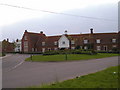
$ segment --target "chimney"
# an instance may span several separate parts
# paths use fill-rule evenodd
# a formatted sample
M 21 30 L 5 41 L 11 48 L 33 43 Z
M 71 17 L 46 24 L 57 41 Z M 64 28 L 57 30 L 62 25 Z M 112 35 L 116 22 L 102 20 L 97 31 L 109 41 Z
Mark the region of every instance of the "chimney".
M 120 34 L 120 31 L 117 32 Z
M 27 32 L 27 30 L 24 31 Z
M 15 41 L 18 42 L 18 39 Z
M 65 30 L 65 34 L 66 36 L 68 31 L 66 30 Z
M 93 28 L 90 29 L 91 34 L 93 34 Z
M 9 39 L 7 37 L 7 42 L 9 42 Z
M 43 31 L 40 31 L 40 34 L 43 34 Z

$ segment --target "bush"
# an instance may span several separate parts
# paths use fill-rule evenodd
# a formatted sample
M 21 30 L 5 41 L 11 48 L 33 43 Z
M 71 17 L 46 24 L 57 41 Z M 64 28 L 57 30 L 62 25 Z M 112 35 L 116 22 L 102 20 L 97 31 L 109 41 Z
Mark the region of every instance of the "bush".
M 65 50 L 51 51 L 47 51 L 42 54 L 45 55 L 50 55 L 63 54 L 67 54 L 65 53 L 70 54 L 89 54 L 90 55 L 97 54 L 97 52 L 90 50 L 76 49 L 72 50 Z
M 47 51 L 42 54 L 44 55 L 55 55 L 60 53 L 57 51 Z
M 6 54 L 2 52 L 2 56 L 5 56 Z

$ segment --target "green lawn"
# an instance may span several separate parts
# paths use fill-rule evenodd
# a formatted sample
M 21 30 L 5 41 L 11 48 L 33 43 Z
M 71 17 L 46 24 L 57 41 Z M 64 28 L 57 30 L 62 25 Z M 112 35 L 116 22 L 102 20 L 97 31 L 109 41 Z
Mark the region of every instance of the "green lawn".
M 47 85 L 37 86 L 29 87 L 32 88 L 117 88 L 118 86 L 118 66 L 114 66 L 116 67 L 112 67 L 105 69 L 105 70 L 90 74 L 83 76 L 73 79 L 67 80 L 62 82 L 58 82 L 53 84 Z
M 108 53 L 110 54 L 106 53 L 99 53 L 94 55 L 80 54 L 68 54 L 67 56 L 67 60 L 65 59 L 65 55 L 60 55 L 62 54 L 58 55 L 45 55 L 47 56 L 41 55 L 36 55 L 32 56 L 32 61 L 66 61 L 79 60 L 83 60 L 92 59 L 103 58 L 107 57 L 118 56 L 118 54 L 112 54 Z M 30 57 L 25 60 L 27 61 L 31 61 L 31 58 Z

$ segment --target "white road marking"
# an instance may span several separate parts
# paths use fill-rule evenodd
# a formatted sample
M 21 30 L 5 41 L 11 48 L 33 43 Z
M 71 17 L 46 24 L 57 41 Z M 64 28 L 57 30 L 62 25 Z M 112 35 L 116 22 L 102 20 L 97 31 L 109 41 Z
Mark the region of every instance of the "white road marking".
M 23 61 L 21 62 L 12 68 L 13 69 L 17 68 L 19 66 L 23 63 L 25 62 Z
M 14 54 L 10 54 L 2 57 L 0 57 L 0 60 L 4 60 L 3 59 L 13 55 Z
M 9 70 L 7 71 L 10 71 L 16 68 L 25 62 L 23 61 L 13 67 Z

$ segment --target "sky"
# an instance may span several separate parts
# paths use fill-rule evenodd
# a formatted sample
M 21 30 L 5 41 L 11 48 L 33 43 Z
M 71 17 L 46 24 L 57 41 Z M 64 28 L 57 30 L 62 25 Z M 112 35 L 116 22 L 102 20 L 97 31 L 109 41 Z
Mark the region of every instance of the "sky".
M 117 27 L 118 29 L 118 5 L 117 5 L 119 0 L 0 0 L 0 12 L 1 10 L 0 19 L 0 40 L 2 40 L 8 38 L 12 41 L 18 39 L 16 38 L 21 39 L 23 34 L 26 29 L 31 32 L 35 32 L 38 33 L 41 31 L 42 31 L 47 35 L 59 35 L 63 34 L 65 30 L 67 30 L 69 35 L 70 34 L 87 33 L 89 33 L 89 28 L 93 28 L 95 33 L 108 32 L 116 32 L 118 31 Z

